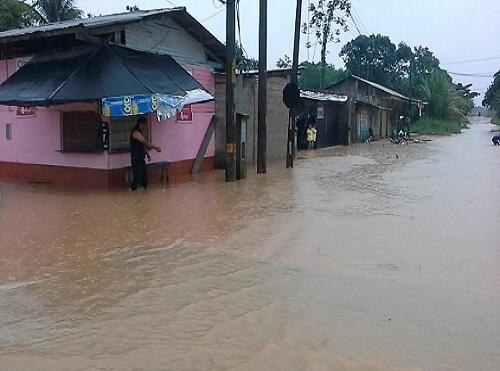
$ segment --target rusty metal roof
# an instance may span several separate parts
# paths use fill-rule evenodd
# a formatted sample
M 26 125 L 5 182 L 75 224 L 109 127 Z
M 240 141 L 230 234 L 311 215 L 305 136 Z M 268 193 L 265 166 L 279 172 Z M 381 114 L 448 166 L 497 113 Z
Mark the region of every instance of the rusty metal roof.
M 111 26 L 130 24 L 140 22 L 152 18 L 158 18 L 164 15 L 168 15 L 170 17 L 184 28 L 208 50 L 220 60 L 225 60 L 225 46 L 209 31 L 191 15 L 187 11 L 185 7 L 179 7 L 175 8 L 170 8 L 150 10 L 142 10 L 131 12 L 77 19 L 52 23 L 0 32 L 0 47 L 10 44 L 49 38 L 55 36 L 62 36 L 79 32 L 94 30 Z
M 300 93 L 300 97 L 304 99 L 315 100 L 315 101 L 334 102 L 346 102 L 348 98 L 346 95 L 342 95 L 333 93 L 320 92 L 301 90 Z
M 385 92 L 390 95 L 397 97 L 404 100 L 412 100 L 412 99 L 401 94 L 400 93 L 385 86 L 365 79 L 355 75 L 350 75 L 354 78 L 367 84 Z
M 8 30 L 9 31 L 0 32 L 0 40 L 7 38 L 12 38 L 39 33 L 46 33 L 54 31 L 69 30 L 67 31 L 77 28 L 83 28 L 90 29 L 97 28 L 124 23 L 132 23 L 141 21 L 146 17 L 148 17 L 170 13 L 170 12 L 182 10 L 184 8 L 173 8 L 171 9 L 165 9 L 138 11 L 130 12 L 108 15 L 77 19 L 59 22 L 45 24 L 37 26 Z

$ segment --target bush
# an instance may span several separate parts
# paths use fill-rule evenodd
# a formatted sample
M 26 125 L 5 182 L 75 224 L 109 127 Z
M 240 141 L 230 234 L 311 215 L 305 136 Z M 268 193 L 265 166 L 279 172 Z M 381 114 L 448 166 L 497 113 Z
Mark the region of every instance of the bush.
M 461 133 L 462 128 L 464 128 L 464 125 L 458 121 L 453 121 L 434 119 L 421 119 L 416 122 L 412 124 L 410 129 L 412 133 L 422 134 L 447 135 L 457 133 Z

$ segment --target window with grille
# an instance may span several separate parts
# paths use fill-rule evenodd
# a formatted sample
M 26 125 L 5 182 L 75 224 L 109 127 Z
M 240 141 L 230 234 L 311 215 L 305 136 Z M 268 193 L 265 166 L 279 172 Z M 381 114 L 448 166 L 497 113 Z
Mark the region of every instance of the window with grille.
M 129 151 L 130 147 L 130 135 L 133 128 L 136 124 L 139 116 L 129 116 L 131 117 L 115 118 L 112 119 L 109 125 L 109 149 L 110 153 L 116 153 L 125 152 Z M 145 138 L 149 138 L 148 128 L 146 124 L 143 128 L 143 134 Z
M 95 112 L 63 112 L 62 129 L 62 150 L 65 152 L 85 152 L 83 153 L 100 152 L 103 150 L 103 138 L 99 115 Z

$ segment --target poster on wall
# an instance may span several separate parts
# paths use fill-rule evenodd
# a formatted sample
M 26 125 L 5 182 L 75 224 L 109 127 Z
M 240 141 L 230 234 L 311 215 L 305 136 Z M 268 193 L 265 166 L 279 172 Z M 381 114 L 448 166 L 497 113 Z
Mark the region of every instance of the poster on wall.
M 323 119 L 325 118 L 324 107 L 323 105 L 318 105 L 317 108 L 317 119 Z
M 35 117 L 36 115 L 36 107 L 17 107 L 16 114 L 17 117 Z
M 105 117 L 122 117 L 126 116 L 139 115 L 152 112 L 158 108 L 157 103 L 158 103 L 156 95 L 138 95 L 134 96 L 129 96 L 105 98 L 102 99 L 102 111 Z
M 189 104 L 183 107 L 183 109 L 177 112 L 177 122 L 182 123 L 189 123 L 193 121 L 193 115 L 192 106 L 193 105 Z
M 26 65 L 32 58 L 33 57 L 26 57 L 22 58 L 18 58 L 16 61 L 16 71 L 17 71 Z

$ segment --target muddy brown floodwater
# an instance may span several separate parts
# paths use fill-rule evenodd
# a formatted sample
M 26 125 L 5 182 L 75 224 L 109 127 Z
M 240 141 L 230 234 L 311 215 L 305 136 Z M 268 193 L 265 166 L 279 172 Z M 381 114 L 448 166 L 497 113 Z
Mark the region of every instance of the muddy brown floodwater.
M 62 189 L 47 185 L 1 184 L 0 229 L 0 370 L 447 370 L 500 370 L 500 150 L 491 145 L 490 125 L 480 120 L 459 136 L 436 138 L 430 142 L 400 146 L 379 142 L 300 154 L 294 171 L 285 171 L 282 163 L 272 164 L 268 176 L 251 175 L 247 181 L 226 185 L 218 171 L 194 182 L 136 194 Z

